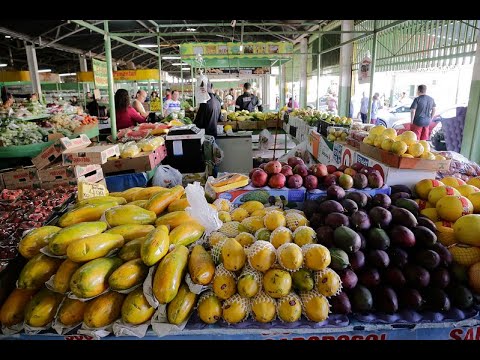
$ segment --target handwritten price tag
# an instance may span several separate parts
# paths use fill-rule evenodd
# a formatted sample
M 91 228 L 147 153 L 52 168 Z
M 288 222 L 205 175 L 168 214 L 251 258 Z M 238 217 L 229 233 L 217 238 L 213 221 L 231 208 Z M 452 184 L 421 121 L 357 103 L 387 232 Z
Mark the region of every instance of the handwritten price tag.
M 78 197 L 79 201 L 90 198 L 94 197 L 103 196 L 107 196 L 109 192 L 108 191 L 104 185 L 98 183 L 84 182 L 80 182 L 78 186 Z

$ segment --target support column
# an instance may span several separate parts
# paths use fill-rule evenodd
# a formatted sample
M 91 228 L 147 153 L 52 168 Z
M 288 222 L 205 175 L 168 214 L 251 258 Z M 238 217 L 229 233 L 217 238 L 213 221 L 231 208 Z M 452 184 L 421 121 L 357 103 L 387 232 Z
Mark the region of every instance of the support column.
M 160 107 L 160 112 L 163 113 L 163 93 L 162 74 L 161 56 L 160 41 L 160 37 L 161 36 L 157 35 L 158 56 L 158 60 L 159 78 L 159 87 Z M 159 33 L 159 29 L 157 27 L 157 33 Z
M 33 92 L 38 94 L 38 101 L 42 103 L 43 101 L 40 82 L 38 72 L 38 66 L 35 48 L 34 45 L 26 45 L 25 47 L 26 49 L 27 59 L 29 71 L 32 84 Z
M 183 80 L 184 80 L 182 67 L 183 65 L 180 66 L 181 78 L 181 98 L 183 102 L 184 99 L 184 85 Z M 182 59 L 181 57 L 180 62 L 182 65 Z
M 347 116 L 348 118 L 349 113 L 351 98 L 352 62 L 353 50 L 353 42 L 343 45 L 340 49 L 340 79 L 338 99 L 338 114 L 341 116 Z M 354 20 L 342 20 L 342 25 L 341 27 L 342 31 L 354 31 Z M 341 33 L 341 42 L 349 41 L 353 37 L 353 33 Z
M 318 45 L 317 66 L 317 110 L 321 109 L 320 108 L 320 77 L 322 73 L 322 37 L 321 28 L 319 28 L 318 33 Z
M 279 68 L 279 109 L 281 109 L 285 104 L 285 98 L 284 83 L 285 71 L 282 71 L 282 69 L 283 65 L 280 65 Z
M 377 20 L 374 20 L 374 29 L 373 40 L 370 69 L 370 79 L 369 100 L 367 118 L 367 123 L 370 123 L 371 119 L 372 100 L 374 85 L 374 78 L 376 59 L 377 36 L 376 28 L 377 22 Z
M 191 69 L 191 78 L 192 100 L 192 107 L 195 108 L 195 92 L 194 75 L 194 69 L 192 64 Z
M 111 44 L 111 39 L 109 34 L 109 30 L 108 21 L 106 20 L 104 21 L 105 41 L 105 53 L 107 65 L 108 92 L 109 100 L 109 109 L 111 129 L 112 140 L 115 142 L 117 138 L 116 111 L 115 109 L 114 92 L 114 83 L 112 63 Z
M 477 46 L 470 89 L 469 99 L 467 111 L 463 133 L 463 137 L 461 150 L 461 154 L 469 159 L 478 163 L 480 162 L 480 141 L 478 140 L 480 135 L 480 45 L 480 34 L 477 39 Z
M 301 39 L 300 46 L 300 53 L 301 51 L 300 60 L 300 79 L 299 104 L 300 108 L 306 108 L 307 102 L 307 62 L 308 58 L 307 54 L 308 50 L 308 40 L 306 37 Z
M 263 95 L 262 104 L 263 102 L 264 111 L 267 111 L 271 109 L 270 98 L 270 74 L 265 74 L 263 77 L 263 87 L 262 89 Z M 268 103 L 268 110 L 267 107 L 264 105 L 267 105 Z
M 86 72 L 88 71 L 87 60 L 85 56 L 83 55 L 79 55 L 80 71 L 82 72 Z M 88 83 L 83 83 L 83 93 L 90 92 L 90 84 Z M 85 94 L 84 94 L 85 96 L 87 95 Z M 86 104 L 86 101 L 85 102 Z

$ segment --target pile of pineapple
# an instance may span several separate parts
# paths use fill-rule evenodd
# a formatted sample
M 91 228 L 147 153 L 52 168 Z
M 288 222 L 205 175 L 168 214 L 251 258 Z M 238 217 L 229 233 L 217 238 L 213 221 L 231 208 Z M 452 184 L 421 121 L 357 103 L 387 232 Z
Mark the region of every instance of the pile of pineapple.
M 272 322 L 276 317 L 285 322 L 294 322 L 300 320 L 302 313 L 309 321 L 322 322 L 328 318 L 330 305 L 327 299 L 339 293 L 342 287 L 340 277 L 328 267 L 331 261 L 329 250 L 316 242 L 316 234 L 301 211 L 297 210 L 284 210 L 274 206 L 265 208 L 261 202 L 249 201 L 234 209 L 227 199 L 217 199 L 214 203 L 219 212 L 219 216 L 223 223 L 222 227 L 209 236 L 210 253 L 216 265 L 210 290 L 202 294 L 197 305 L 198 315 L 203 322 L 212 324 L 222 318 L 228 323 L 238 323 L 247 319 L 251 315 L 254 320 L 263 323 Z

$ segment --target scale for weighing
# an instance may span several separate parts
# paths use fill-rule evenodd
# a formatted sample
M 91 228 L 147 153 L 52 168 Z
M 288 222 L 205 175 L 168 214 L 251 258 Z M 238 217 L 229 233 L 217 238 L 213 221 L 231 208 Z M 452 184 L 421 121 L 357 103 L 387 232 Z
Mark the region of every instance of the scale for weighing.
M 174 167 L 182 173 L 196 173 L 205 171 L 205 163 L 203 149 L 203 143 L 205 139 L 205 130 L 199 128 L 192 124 L 179 127 L 175 127 L 170 129 L 165 142 L 167 153 L 164 163 Z

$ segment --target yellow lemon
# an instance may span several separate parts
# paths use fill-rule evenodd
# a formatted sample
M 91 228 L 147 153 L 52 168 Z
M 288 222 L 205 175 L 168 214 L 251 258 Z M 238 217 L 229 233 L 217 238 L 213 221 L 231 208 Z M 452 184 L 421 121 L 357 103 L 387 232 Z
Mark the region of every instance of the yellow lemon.
M 405 154 L 408 149 L 408 147 L 406 143 L 400 140 L 401 141 L 396 141 L 392 144 L 391 149 L 391 151 L 395 154 L 400 156 L 401 155 Z
M 430 150 L 430 144 L 425 140 L 419 140 L 421 141 L 417 141 L 423 146 L 425 150 L 425 152 L 429 152 Z
M 386 151 L 390 151 L 392 147 L 395 142 L 394 140 L 390 138 L 387 138 L 383 140 L 381 144 L 381 148 Z
M 374 145 L 375 147 L 380 148 L 383 141 L 383 140 L 387 139 L 382 135 L 375 137 Z
M 405 154 L 407 153 L 403 154 L 400 156 L 407 158 L 413 158 L 415 157 L 409 154 Z
M 392 128 L 388 128 L 384 130 L 382 134 L 384 136 L 391 139 L 395 139 L 395 138 L 397 135 L 396 130 Z
M 435 155 L 435 160 L 439 161 L 444 160 L 445 160 L 447 159 L 443 156 L 439 155 Z
M 435 155 L 428 151 L 425 151 L 420 157 L 423 159 L 431 160 L 435 160 Z
M 376 136 L 380 136 L 386 129 L 386 127 L 382 125 L 376 125 L 378 126 L 374 126 L 369 132 L 369 134 L 376 135 Z
M 414 143 L 417 142 L 417 138 L 416 134 L 412 131 L 406 131 L 402 134 L 401 135 L 401 140 L 403 141 L 409 146 Z
M 231 125 L 227 125 L 225 126 L 224 127 L 224 131 L 226 132 L 231 131 L 233 130 Z
M 424 150 L 423 146 L 420 143 L 416 142 L 409 145 L 408 148 L 407 152 L 411 155 L 415 157 L 419 157 L 423 154 Z

